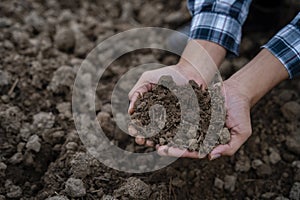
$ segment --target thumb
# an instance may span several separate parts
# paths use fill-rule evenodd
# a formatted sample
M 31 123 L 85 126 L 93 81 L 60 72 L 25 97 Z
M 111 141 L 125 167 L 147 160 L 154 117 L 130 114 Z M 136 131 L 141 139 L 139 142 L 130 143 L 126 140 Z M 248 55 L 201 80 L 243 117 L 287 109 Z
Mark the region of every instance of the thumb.
M 221 156 L 231 156 L 235 154 L 236 152 L 242 145 L 247 139 L 249 137 L 244 137 L 246 136 L 241 134 L 237 134 L 235 135 L 231 135 L 231 139 L 229 143 L 224 145 L 219 145 L 213 149 L 213 150 L 208 156 L 210 160 L 216 159 L 217 158 Z

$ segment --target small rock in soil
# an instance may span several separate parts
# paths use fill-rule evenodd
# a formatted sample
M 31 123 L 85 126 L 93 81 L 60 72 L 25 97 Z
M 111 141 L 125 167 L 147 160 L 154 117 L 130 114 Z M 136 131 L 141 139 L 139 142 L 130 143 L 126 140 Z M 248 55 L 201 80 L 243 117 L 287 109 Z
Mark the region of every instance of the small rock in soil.
M 65 190 L 68 195 L 72 197 L 82 197 L 86 195 L 86 190 L 82 181 L 83 180 L 73 178 L 69 178 L 65 184 Z
M 11 78 L 9 74 L 7 72 L 0 70 L 0 87 L 5 86 L 9 84 L 11 80 Z
M 83 33 L 77 27 L 73 29 L 73 30 L 75 37 L 75 45 L 74 54 L 79 57 L 84 58 L 88 52 L 92 49 L 93 45 Z
M 296 120 L 300 118 L 300 107 L 299 103 L 298 103 L 294 101 L 291 101 L 285 104 L 281 107 L 281 111 L 286 119 L 290 121 L 292 121 Z
M 237 178 L 236 176 L 232 175 L 226 175 L 224 179 L 224 189 L 228 191 L 233 192 L 235 190 L 235 186 Z
M 112 113 L 112 109 L 111 104 L 107 103 L 108 104 L 104 104 L 101 108 L 101 111 L 108 113 L 111 115 Z
M 84 178 L 88 175 L 89 175 L 91 171 L 90 172 L 90 168 L 89 161 L 90 161 L 89 156 L 85 153 L 81 152 L 77 152 L 79 153 L 76 153 L 70 163 L 71 164 L 71 168 L 70 171 L 73 175 L 73 177 L 80 178 Z
M 1 162 L 0 163 L 0 177 L 3 176 L 5 176 L 5 170 L 7 169 L 7 165 L 5 163 Z
M 69 102 L 62 102 L 64 103 L 59 103 L 56 107 L 60 114 L 59 115 L 60 117 L 64 119 L 65 118 L 70 118 L 72 117 L 71 108 L 71 103 Z
M 102 111 L 97 114 L 97 118 L 100 124 L 102 129 L 103 129 L 104 133 L 109 134 L 113 134 L 113 132 L 115 128 L 114 123 L 112 123 L 112 120 L 110 114 L 106 112 Z
M 27 145 L 26 143 L 26 147 L 28 150 L 32 150 L 36 152 L 39 152 L 41 147 L 40 139 L 38 135 L 32 135 L 28 140 Z
M 35 31 L 39 33 L 43 31 L 45 24 L 45 22 L 43 18 L 39 16 L 38 16 L 36 12 L 32 12 L 25 18 L 25 22 L 33 28 L 34 30 Z
M 214 182 L 214 186 L 219 189 L 223 189 L 224 185 L 224 181 L 218 178 L 215 178 Z
M 53 127 L 55 120 L 55 116 L 50 112 L 51 113 L 41 112 L 33 116 L 33 124 L 36 128 L 45 129 L 49 129 Z
M 292 200 L 299 200 L 300 198 L 300 182 L 295 182 L 292 187 L 290 191 L 289 198 Z
M 133 199 L 148 199 L 151 193 L 151 189 L 149 185 L 146 184 L 146 183 L 139 179 L 134 177 L 129 177 L 131 178 L 128 178 L 126 183 L 125 183 L 118 189 L 114 191 L 114 196 L 118 198 L 118 197 L 122 197 L 124 195 L 128 196 Z
M 251 167 L 250 162 L 250 158 L 249 160 L 248 156 L 244 156 L 244 155 L 240 157 L 237 161 L 235 165 L 235 170 L 238 171 L 243 172 L 247 172 L 249 171 Z
M 5 184 L 6 192 L 7 190 L 6 196 L 10 198 L 19 198 L 21 197 L 23 192 L 21 188 L 21 187 L 14 185 L 11 180 L 6 180 Z
M 280 197 L 277 197 L 273 200 L 289 200 L 289 199 L 283 196 L 278 196 Z
M 13 106 L 11 107 L 4 107 L 4 109 L 2 112 L 0 106 L 0 127 L 8 133 L 14 133 L 18 132 L 21 127 L 23 116 L 24 118 L 24 115 L 20 109 L 18 108 L 20 107 Z
M 263 164 L 263 160 L 262 162 L 260 159 L 256 159 L 251 162 L 251 167 L 254 169 L 256 169 Z
M 68 87 L 66 88 L 71 89 L 74 83 L 75 75 L 73 68 L 69 66 L 62 66 L 54 72 L 51 82 L 48 86 L 47 89 L 57 93 L 62 91 L 63 90 L 59 87 Z
M 280 155 L 277 151 L 273 150 L 269 156 L 269 159 L 272 164 L 276 164 L 277 163 L 281 160 L 281 156 Z
M 259 177 L 261 177 L 268 176 L 272 174 L 272 167 L 271 169 L 270 165 L 263 163 L 265 164 L 260 165 L 257 169 L 256 172 Z
M 262 200 L 263 199 L 273 199 L 276 195 L 277 194 L 272 192 L 268 192 L 261 195 Z
M 284 101 L 282 102 L 287 102 L 291 100 L 294 94 L 295 93 L 291 90 L 283 90 L 278 96 L 280 100 Z
M 299 131 L 297 132 L 295 132 L 290 135 L 289 134 L 286 138 L 286 142 L 285 143 L 288 150 L 298 155 L 300 155 L 300 136 Z
M 55 36 L 55 44 L 59 50 L 66 52 L 69 52 L 73 50 L 75 46 L 75 36 L 73 30 L 72 30 L 68 28 L 59 28 Z
M 60 195 L 56 196 L 55 196 L 47 198 L 46 200 L 69 200 L 66 196 Z
M 17 164 L 22 162 L 23 160 L 23 154 L 20 152 L 15 153 L 10 159 L 9 157 L 9 161 L 8 159 L 9 163 L 13 164 Z
M 102 200 L 116 200 L 113 196 L 109 195 L 103 195 L 101 199 Z
M 5 28 L 10 27 L 13 23 L 11 19 L 5 17 L 1 17 L 0 20 L 0 28 Z

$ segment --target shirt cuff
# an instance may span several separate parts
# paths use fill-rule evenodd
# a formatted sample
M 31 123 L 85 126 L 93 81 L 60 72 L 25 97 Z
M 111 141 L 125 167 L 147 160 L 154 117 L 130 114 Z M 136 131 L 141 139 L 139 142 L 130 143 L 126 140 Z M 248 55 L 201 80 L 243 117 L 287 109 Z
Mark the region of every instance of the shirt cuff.
M 296 76 L 300 75 L 300 12 L 297 17 L 289 24 L 281 30 L 266 44 L 262 47 L 268 49 L 273 55 L 277 57 L 287 70 L 291 79 L 295 77 Z
M 238 55 L 239 50 L 239 46 L 241 39 L 241 24 L 235 19 L 227 15 L 217 13 L 209 12 L 201 12 L 193 16 L 190 34 L 190 38 L 195 39 L 199 39 L 206 40 L 217 43 L 227 49 L 229 54 Z

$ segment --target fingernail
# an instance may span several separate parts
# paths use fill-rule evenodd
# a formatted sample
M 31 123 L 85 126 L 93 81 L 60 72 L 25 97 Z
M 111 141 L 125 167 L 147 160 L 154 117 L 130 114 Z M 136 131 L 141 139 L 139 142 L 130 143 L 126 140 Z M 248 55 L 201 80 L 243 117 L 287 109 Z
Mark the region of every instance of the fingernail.
M 211 161 L 216 159 L 222 156 L 220 155 L 222 154 L 214 154 L 210 156 L 209 160 Z

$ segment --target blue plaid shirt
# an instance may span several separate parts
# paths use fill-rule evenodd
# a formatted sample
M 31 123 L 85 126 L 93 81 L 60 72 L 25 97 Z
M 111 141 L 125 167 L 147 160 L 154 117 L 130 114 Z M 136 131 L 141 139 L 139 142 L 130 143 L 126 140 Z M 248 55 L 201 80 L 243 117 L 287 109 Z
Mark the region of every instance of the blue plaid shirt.
M 228 50 L 230 54 L 238 55 L 242 32 L 242 26 L 247 18 L 249 7 L 251 3 L 251 0 L 188 0 L 188 6 L 193 18 L 190 33 L 190 37 L 193 39 L 201 39 L 211 41 L 219 44 Z M 291 78 L 300 75 L 300 11 L 293 21 L 281 30 L 266 44 L 263 47 L 267 49 L 283 63 L 287 70 Z

